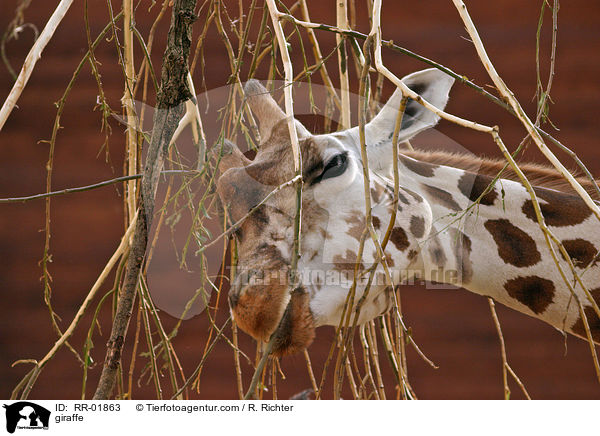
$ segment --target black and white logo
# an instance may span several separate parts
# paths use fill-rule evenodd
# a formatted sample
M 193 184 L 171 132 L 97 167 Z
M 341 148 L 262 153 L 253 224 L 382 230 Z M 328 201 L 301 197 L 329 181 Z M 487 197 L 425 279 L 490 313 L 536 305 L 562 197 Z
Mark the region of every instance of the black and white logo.
M 25 401 L 21 401 L 8 405 L 4 405 L 6 417 L 6 428 L 9 433 L 14 433 L 16 429 L 24 429 L 28 430 L 37 429 L 48 429 L 50 416 L 51 412 L 45 408 L 34 403 Z

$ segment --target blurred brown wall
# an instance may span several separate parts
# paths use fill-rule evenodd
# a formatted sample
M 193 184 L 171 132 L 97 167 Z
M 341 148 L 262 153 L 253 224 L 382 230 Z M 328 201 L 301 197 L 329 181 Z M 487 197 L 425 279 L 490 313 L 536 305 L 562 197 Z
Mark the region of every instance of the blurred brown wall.
M 462 291 L 428 291 L 421 288 L 402 289 L 402 309 L 419 345 L 440 369 L 432 369 L 411 351 L 408 377 L 420 398 L 502 398 L 501 365 L 499 344 L 485 298 Z M 44 245 L 44 200 L 20 204 L 0 205 L 0 397 L 6 397 L 30 365 L 9 366 L 17 359 L 41 358 L 56 340 L 43 300 L 40 261 Z M 48 151 L 46 140 L 50 138 L 56 110 L 55 106 L 87 47 L 83 22 L 83 2 L 75 2 L 40 60 L 23 95 L 0 135 L 0 198 L 44 192 Z M 116 185 L 92 191 L 54 198 L 51 211 L 52 301 L 64 330 L 119 241 L 123 228 L 121 187 Z M 597 25 L 600 3 L 581 0 L 561 2 L 555 82 L 552 91 L 551 119 L 560 129 L 556 137 L 574 149 L 595 175 L 600 174 L 599 120 L 600 82 L 600 32 Z M 503 307 L 498 307 L 511 364 L 535 398 L 600 398 L 600 387 L 596 381 L 588 346 L 582 341 L 564 337 L 553 328 Z M 54 189 L 85 185 L 121 175 L 123 142 L 122 127 L 113 121 L 113 134 L 109 140 L 110 160 L 106 163 L 99 112 L 94 110 L 98 89 L 86 65 L 67 101 L 57 142 L 52 183 Z M 434 0 L 426 2 L 384 2 L 383 37 L 448 66 L 482 85 L 491 83 L 478 61 L 457 14 L 450 1 Z M 498 2 L 466 2 L 491 58 L 503 78 L 531 115 L 535 110 L 535 33 L 541 1 L 506 0 Z M 464 86 L 456 84 L 448 108 L 449 112 L 488 124 L 499 124 L 505 143 L 514 148 L 525 132 L 506 112 Z M 63 348 L 42 374 L 30 396 L 34 398 L 76 398 L 80 396 L 82 369 L 70 352 Z M 205 367 L 199 398 L 236 398 L 232 352 L 227 344 L 219 342 Z M 185 321 L 175 342 L 186 374 L 192 373 L 205 346 L 207 327 L 205 316 Z M 207 36 L 205 77 L 208 90 L 225 85 L 230 69 L 218 34 L 212 30 Z M 123 86 L 113 42 L 104 42 L 98 49 L 104 89 L 113 108 L 117 109 Z M 488 136 L 442 122 L 438 130 L 478 155 L 499 156 L 497 148 Z M 302 356 L 292 356 L 282 362 L 287 379 L 279 384 L 279 395 L 283 399 L 310 386 Z M 427 67 L 414 59 L 384 49 L 384 63 L 399 76 Z M 321 328 L 310 352 L 319 375 L 333 334 L 330 328 Z M 10 62 L 19 69 L 32 41 L 31 32 L 27 31 L 7 46 Z M 55 2 L 34 2 L 25 15 L 41 30 Z M 312 19 L 319 22 L 335 23 L 333 2 L 309 2 Z M 91 32 L 96 36 L 108 20 L 105 2 L 90 2 Z M 147 11 L 150 2 L 143 0 L 138 8 L 137 27 L 146 36 L 156 10 Z M 165 18 L 158 29 L 152 57 L 158 70 L 169 18 Z M 0 29 L 4 32 L 17 0 L 3 0 L 0 6 Z M 547 75 L 550 17 L 546 15 L 542 62 L 544 82 Z M 5 67 L 0 66 L 0 96 L 3 101 L 12 83 Z M 96 336 L 93 357 L 102 362 L 107 330 Z M 71 342 L 78 350 L 91 318 L 86 318 Z M 88 396 L 92 393 L 101 367 L 90 369 Z M 153 387 L 144 380 L 136 396 L 153 397 Z M 230 15 L 237 15 L 237 1 L 228 3 Z M 362 19 L 357 30 L 368 32 L 368 25 Z M 334 35 L 319 34 L 330 46 Z M 252 351 L 252 343 L 242 334 L 245 348 Z M 527 151 L 528 158 L 541 160 L 533 150 Z M 247 381 L 251 374 L 250 366 L 243 364 Z M 167 325 L 172 326 L 175 320 L 165 315 Z M 522 397 L 513 383 L 514 398 Z M 104 311 L 101 318 L 106 322 L 110 314 Z M 386 82 L 385 95 L 393 90 Z

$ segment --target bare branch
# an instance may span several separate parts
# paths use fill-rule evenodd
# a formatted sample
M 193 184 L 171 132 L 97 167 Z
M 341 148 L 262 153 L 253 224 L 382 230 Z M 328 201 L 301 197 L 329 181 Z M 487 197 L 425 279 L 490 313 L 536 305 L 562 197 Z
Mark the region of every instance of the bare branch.
M 0 199 L 0 204 L 7 203 L 21 203 L 33 200 L 56 196 L 71 193 L 87 191 L 125 181 L 133 180 L 142 178 L 143 174 L 135 174 L 127 176 L 123 176 L 90 185 L 78 187 L 68 188 L 61 190 L 21 197 L 4 198 Z M 168 170 L 160 172 L 163 174 L 192 174 L 197 173 L 197 171 L 185 170 Z
M 74 0 L 61 0 L 61 1 L 51 16 L 39 37 L 33 45 L 25 60 L 22 68 L 16 81 L 13 86 L 0 111 L 0 132 L 10 114 L 14 108 L 32 73 L 37 62 L 40 58 L 44 49 L 48 43 L 72 4 Z

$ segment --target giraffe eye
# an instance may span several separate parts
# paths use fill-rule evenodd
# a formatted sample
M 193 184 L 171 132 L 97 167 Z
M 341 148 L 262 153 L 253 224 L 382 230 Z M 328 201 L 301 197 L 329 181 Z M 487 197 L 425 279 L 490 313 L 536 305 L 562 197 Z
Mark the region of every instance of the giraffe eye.
M 323 180 L 330 178 L 336 177 L 344 173 L 347 168 L 348 164 L 348 156 L 347 151 L 336 155 L 331 158 L 325 166 L 322 172 L 312 183 L 313 184 L 319 183 Z

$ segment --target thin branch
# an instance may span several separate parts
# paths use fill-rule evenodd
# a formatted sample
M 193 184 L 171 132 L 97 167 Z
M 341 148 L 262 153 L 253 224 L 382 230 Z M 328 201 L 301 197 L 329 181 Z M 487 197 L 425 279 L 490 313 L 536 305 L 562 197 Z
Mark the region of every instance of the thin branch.
M 504 393 L 504 399 L 506 400 L 510 399 L 510 390 L 508 385 L 507 372 L 508 363 L 507 359 L 504 339 L 498 317 L 496 312 L 494 300 L 489 297 L 487 298 L 490 309 L 493 321 L 499 338 L 501 351 Z
M 61 0 L 51 16 L 39 37 L 34 43 L 25 60 L 22 68 L 17 79 L 14 84 L 0 111 L 0 132 L 16 104 L 30 77 L 34 69 L 37 62 L 40 58 L 44 49 L 48 43 L 72 4 L 74 0 Z
M 550 60 L 550 69 L 547 84 L 545 90 L 541 82 L 539 50 L 541 29 L 543 21 L 543 16 L 547 0 L 542 1 L 542 10 L 540 14 L 540 18 L 538 28 L 536 35 L 536 64 L 537 86 L 536 93 L 538 97 L 538 105 L 535 123 L 534 124 L 537 128 L 541 121 L 548 118 L 548 100 L 551 101 L 550 94 L 555 73 L 556 50 L 557 44 L 558 20 L 559 0 L 554 0 L 552 8 L 552 38 Z
M 33 200 L 56 196 L 70 193 L 87 191 L 117 183 L 142 178 L 143 174 L 135 174 L 127 176 L 123 176 L 90 185 L 78 187 L 68 188 L 61 190 L 37 194 L 29 196 L 5 198 L 0 199 L 0 204 L 7 203 L 21 203 Z M 191 170 L 166 170 L 161 172 L 161 174 L 169 175 L 170 174 L 192 174 L 197 173 L 197 171 Z
M 524 385 L 509 364 L 507 359 L 505 343 L 500 323 L 496 312 L 494 300 L 488 297 L 488 302 L 497 333 L 499 338 L 501 350 L 503 376 L 504 398 L 506 400 L 510 399 L 510 390 L 508 384 L 507 372 L 511 374 L 516 382 L 519 386 L 527 399 L 532 400 Z

